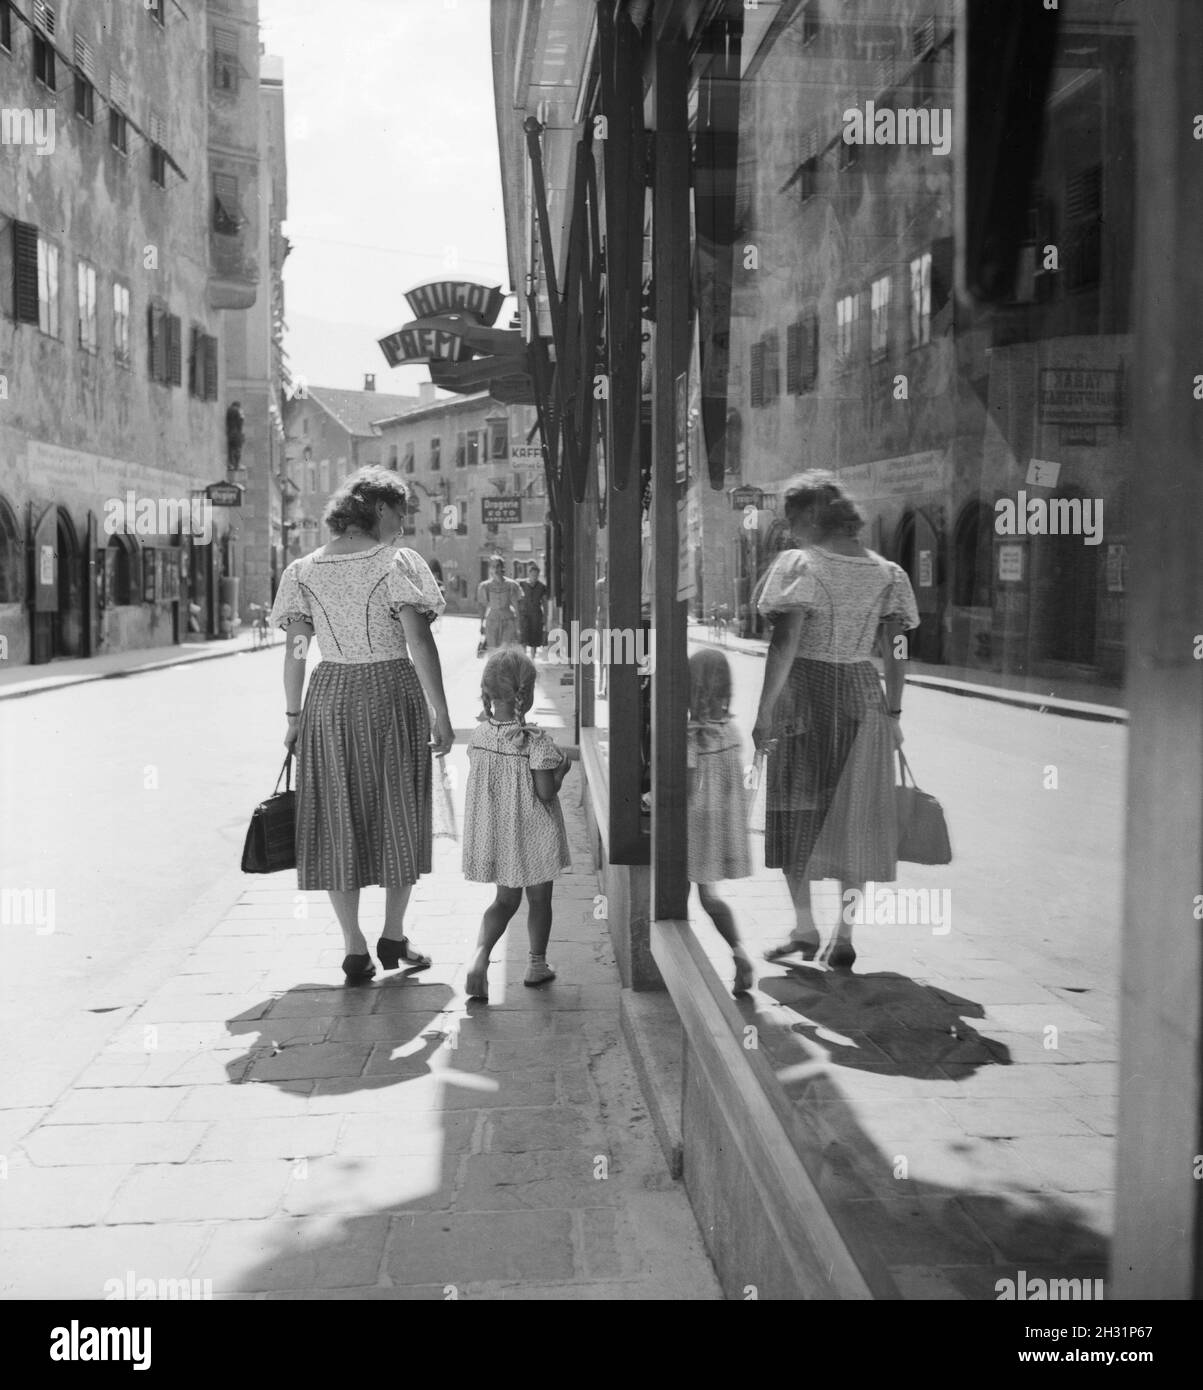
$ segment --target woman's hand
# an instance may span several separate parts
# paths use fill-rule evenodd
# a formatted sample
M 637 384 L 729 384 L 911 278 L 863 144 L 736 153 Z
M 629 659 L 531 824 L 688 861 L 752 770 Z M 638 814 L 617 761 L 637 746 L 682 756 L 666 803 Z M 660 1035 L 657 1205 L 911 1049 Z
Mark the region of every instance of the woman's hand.
M 889 718 L 890 729 L 893 736 L 896 747 L 901 747 L 904 741 L 904 736 L 902 731 L 899 717 L 890 715 Z
M 754 746 L 757 752 L 772 753 L 776 751 L 777 740 L 773 737 L 771 721 L 758 720 L 752 734 Z
M 436 716 L 431 743 L 432 752 L 436 755 L 444 755 L 450 751 L 454 743 L 454 732 L 448 712 L 444 710 Z
M 287 722 L 288 726 L 284 741 L 284 744 L 289 753 L 295 752 L 295 746 L 298 740 L 299 728 L 299 716 L 287 716 Z

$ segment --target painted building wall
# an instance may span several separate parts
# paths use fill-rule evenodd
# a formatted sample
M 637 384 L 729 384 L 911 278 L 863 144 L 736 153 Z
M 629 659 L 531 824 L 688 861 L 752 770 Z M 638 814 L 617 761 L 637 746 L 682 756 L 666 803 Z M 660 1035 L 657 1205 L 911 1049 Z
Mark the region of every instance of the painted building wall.
M 40 622 L 42 653 L 62 656 L 172 642 L 174 613 L 160 598 L 145 603 L 141 583 L 131 583 L 129 603 L 108 603 L 89 619 L 106 563 L 87 544 L 89 513 L 103 549 L 105 508 L 131 491 L 150 500 L 182 499 L 224 474 L 223 399 L 205 400 L 189 389 L 192 329 L 219 338 L 220 322 L 212 298 L 210 144 L 212 64 L 206 28 L 167 5 L 162 26 L 145 7 L 116 0 L 63 0 L 54 10 L 54 33 L 37 32 L 13 15 L 11 48 L 0 50 L 0 79 L 5 105 L 54 115 L 54 152 L 10 145 L 0 163 L 0 371 L 7 379 L 7 398 L 0 407 L 0 496 L 21 550 L 0 601 L 0 628 L 11 662 L 31 659 L 31 529 L 50 507 L 59 509 L 54 546 L 63 611 Z M 57 323 L 17 322 L 14 283 L 15 221 L 31 225 L 57 254 Z M 148 313 L 154 305 L 180 320 L 180 340 L 171 385 L 151 378 Z M 122 359 L 117 349 L 114 285 L 129 289 L 128 354 Z M 81 341 L 78 286 L 81 266 L 95 273 L 93 346 L 89 309 Z M 35 74 L 35 46 L 52 45 L 57 89 L 53 94 Z M 137 570 L 143 549 L 170 549 L 171 537 L 151 534 L 132 537 L 127 563 Z M 110 114 L 114 108 L 126 115 L 125 153 L 113 147 Z M 256 3 L 219 6 L 250 27 L 258 21 Z M 167 151 L 162 187 L 152 177 L 152 143 Z M 77 115 L 76 73 L 90 75 Z M 219 511 L 213 521 L 219 534 L 228 522 Z

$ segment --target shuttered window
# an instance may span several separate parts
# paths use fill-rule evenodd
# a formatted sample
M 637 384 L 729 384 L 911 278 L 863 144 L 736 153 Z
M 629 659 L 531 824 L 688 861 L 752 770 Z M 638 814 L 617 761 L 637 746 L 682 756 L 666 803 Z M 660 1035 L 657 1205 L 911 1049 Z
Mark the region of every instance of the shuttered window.
M 757 342 L 751 346 L 750 357 L 750 402 L 753 407 L 761 406 L 765 403 L 764 390 L 764 346 L 762 342 Z
M 799 322 L 800 336 L 800 356 L 798 368 L 798 393 L 806 393 L 814 390 L 817 382 L 819 365 L 819 328 L 818 315 L 813 309 L 803 314 Z
M 238 53 L 238 38 L 236 33 L 231 30 L 216 28 L 213 35 L 214 51 L 213 83 L 216 90 L 233 93 L 238 92 L 240 67 Z
M 114 336 L 114 355 L 119 364 L 128 367 L 130 363 L 130 286 L 115 280 L 113 290 Z
M 206 335 L 203 345 L 204 373 L 205 384 L 204 389 L 204 400 L 215 401 L 218 397 L 218 345 L 216 336 Z
M 223 235 L 237 235 L 240 229 L 240 221 L 238 194 L 238 181 L 235 176 L 226 174 L 214 174 L 213 179 L 213 231 Z
M 780 372 L 780 340 L 776 330 L 769 330 L 763 337 L 763 398 L 766 403 L 778 399 L 781 393 Z
M 14 319 L 19 322 L 39 323 L 38 233 L 34 226 L 15 220 L 12 224 L 13 232 L 14 301 Z
M 89 124 L 94 123 L 95 105 L 95 63 L 94 52 L 90 43 L 77 34 L 74 37 L 74 58 L 76 70 L 74 77 L 75 113 Z
M 167 367 L 166 384 L 178 386 L 182 385 L 182 325 L 179 316 L 167 315 Z
M 147 312 L 148 332 L 148 358 L 149 372 L 151 379 L 162 384 L 169 384 L 170 358 L 170 339 L 169 316 L 162 306 L 150 305 Z

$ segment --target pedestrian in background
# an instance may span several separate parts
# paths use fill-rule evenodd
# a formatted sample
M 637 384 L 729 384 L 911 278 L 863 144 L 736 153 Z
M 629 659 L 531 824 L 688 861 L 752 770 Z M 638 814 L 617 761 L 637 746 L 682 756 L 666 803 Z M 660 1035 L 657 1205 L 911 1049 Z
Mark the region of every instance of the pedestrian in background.
M 520 613 L 521 645 L 529 649 L 532 659 L 537 657 L 539 650 L 546 644 L 546 600 L 548 589 L 541 581 L 539 567 L 532 563 L 526 577 L 521 583 L 523 595 Z
M 690 694 L 687 740 L 688 879 L 697 884 L 700 903 L 731 950 L 735 964 L 734 993 L 746 993 L 754 983 L 753 966 L 740 940 L 731 908 L 716 893 L 717 882 L 748 877 L 752 871 L 747 822 L 748 807 L 744 784 L 744 763 L 741 739 L 730 712 L 732 677 L 727 656 L 712 648 L 697 651 L 689 658 Z
M 482 673 L 483 712 L 468 745 L 469 773 L 466 791 L 462 873 L 469 881 L 495 883 L 498 894 L 484 915 L 466 985 L 467 997 L 488 1001 L 487 970 L 492 949 L 501 938 L 526 893 L 528 909 L 529 960 L 523 984 L 532 987 L 556 979 L 545 958 L 552 925 L 553 878 L 572 864 L 558 791 L 571 765 L 571 755 L 560 749 L 545 731 L 524 722 L 534 700 L 536 667 L 520 648 L 512 647 L 491 654 Z
M 787 942 L 765 954 L 773 962 L 795 953 L 812 960 L 822 946 L 811 903 L 811 885 L 815 880 L 839 879 L 842 912 L 822 959 L 833 968 L 849 968 L 854 962 L 852 903 L 863 903 L 864 882 L 892 882 L 898 873 L 894 756 L 902 741 L 900 722 L 905 667 L 894 646 L 897 635 L 919 625 L 914 593 L 905 571 L 860 544 L 864 516 L 834 474 L 815 470 L 801 475 L 785 493 L 784 509 L 796 547 L 780 553 L 759 587 L 757 607 L 774 624 L 753 742 L 768 755 L 765 863 L 784 870 L 795 912 L 795 925 Z M 871 656 L 878 637 L 885 675 L 885 697 Z
M 482 612 L 482 631 L 487 652 L 518 643 L 518 616 L 524 593 L 516 581 L 506 578 L 504 560 L 498 556 L 490 562 L 490 578 L 478 585 L 477 600 Z
M 344 975 L 353 984 L 376 974 L 359 923 L 360 888 L 373 884 L 386 888 L 385 924 L 376 951 L 382 967 L 429 967 L 430 959 L 412 950 L 403 927 L 413 883 L 432 866 L 430 705 L 435 717 L 433 752 L 447 753 L 454 740 L 431 623 L 445 605 L 434 575 L 418 553 L 394 545 L 407 515 L 408 491 L 392 471 L 375 465 L 358 470 L 331 496 L 323 518 L 334 537 L 327 545 L 289 565 L 282 577 L 270 620 L 288 631 L 283 664 L 288 727 L 284 744 L 297 755 L 296 853 L 299 889 L 328 891 L 345 939 Z M 321 654 L 301 706 L 308 642 L 315 637 Z

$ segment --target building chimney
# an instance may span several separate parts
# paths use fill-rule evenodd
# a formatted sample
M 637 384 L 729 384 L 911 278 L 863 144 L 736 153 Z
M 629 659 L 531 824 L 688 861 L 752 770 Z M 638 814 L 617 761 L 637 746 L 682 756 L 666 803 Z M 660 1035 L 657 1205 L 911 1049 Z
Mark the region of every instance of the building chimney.
M 374 392 L 376 389 L 376 379 L 375 374 L 369 373 L 364 376 L 364 390 Z
M 430 381 L 419 382 L 419 390 L 420 406 L 426 406 L 434 404 L 436 399 L 436 388 L 434 383 Z

